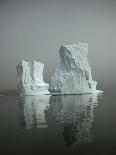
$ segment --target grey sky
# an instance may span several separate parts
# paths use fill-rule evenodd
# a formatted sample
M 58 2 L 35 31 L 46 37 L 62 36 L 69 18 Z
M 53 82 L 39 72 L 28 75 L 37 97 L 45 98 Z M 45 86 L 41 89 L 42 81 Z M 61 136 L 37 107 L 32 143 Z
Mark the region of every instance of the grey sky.
M 78 41 L 85 42 L 89 43 L 89 52 L 88 56 L 92 69 L 93 79 L 98 81 L 98 88 L 102 89 L 102 87 L 108 87 L 116 84 L 116 31 L 116 0 L 31 0 L 0 0 L 0 88 L 16 88 L 16 72 L 15 67 L 18 62 L 23 59 L 28 61 L 35 59 L 45 64 L 44 74 L 44 78 L 46 82 L 50 82 L 50 78 L 58 64 L 58 51 L 61 45 L 62 44 L 66 44 L 77 43 Z

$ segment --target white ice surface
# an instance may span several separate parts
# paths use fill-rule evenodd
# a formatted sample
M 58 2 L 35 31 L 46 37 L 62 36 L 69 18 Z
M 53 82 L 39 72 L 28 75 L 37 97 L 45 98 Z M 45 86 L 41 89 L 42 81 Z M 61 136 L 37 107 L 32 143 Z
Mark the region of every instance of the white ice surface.
M 50 94 L 48 90 L 49 86 L 49 84 L 45 83 L 43 80 L 43 72 L 44 64 L 40 63 L 41 62 L 36 62 L 35 60 L 31 62 L 27 62 L 23 60 L 17 65 L 16 70 L 17 68 L 18 82 L 17 86 L 19 90 L 21 95 L 35 95 L 46 94 Z
M 77 94 L 92 93 L 96 93 L 96 88 L 97 82 L 93 80 L 92 79 L 91 68 L 87 58 L 88 50 L 88 45 L 85 43 L 80 43 L 80 42 L 77 44 L 68 45 L 64 46 L 62 45 L 59 51 L 60 57 L 60 63 L 56 70 L 54 75 L 51 79 L 50 86 L 50 91 L 55 93 L 68 94 Z

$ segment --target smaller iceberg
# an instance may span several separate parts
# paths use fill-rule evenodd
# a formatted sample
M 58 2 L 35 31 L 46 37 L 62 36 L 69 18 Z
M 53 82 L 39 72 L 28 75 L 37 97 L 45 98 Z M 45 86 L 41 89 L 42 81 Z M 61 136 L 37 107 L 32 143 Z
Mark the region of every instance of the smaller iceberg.
M 23 60 L 16 66 L 16 67 L 18 79 L 18 83 L 17 86 L 19 90 L 21 96 L 22 95 L 37 95 L 46 94 L 50 94 L 49 90 L 48 92 L 49 86 L 49 84 L 44 82 L 43 79 L 43 72 L 44 64 L 39 62 L 36 62 L 35 60 L 31 62 L 27 62 Z

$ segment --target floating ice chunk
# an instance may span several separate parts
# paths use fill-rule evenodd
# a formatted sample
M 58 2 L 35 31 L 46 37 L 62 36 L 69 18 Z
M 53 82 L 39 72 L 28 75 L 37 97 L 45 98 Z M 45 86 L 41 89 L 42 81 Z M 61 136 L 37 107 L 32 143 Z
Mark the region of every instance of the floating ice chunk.
M 23 60 L 17 65 L 16 69 L 17 69 L 18 80 L 18 84 L 17 86 L 19 90 L 21 95 L 35 95 L 46 94 L 50 94 L 48 90 L 49 86 L 49 84 L 45 83 L 43 80 L 43 72 L 44 64 L 40 63 L 41 62 L 36 62 L 35 60 L 32 62 L 27 62 Z
M 60 57 L 60 63 L 56 70 L 54 75 L 51 79 L 50 87 L 50 91 L 55 93 L 68 94 L 77 94 L 90 93 L 94 93 L 96 92 L 96 88 L 97 82 L 92 80 L 91 70 L 90 65 L 87 59 L 88 47 L 89 46 L 85 43 L 80 43 L 76 44 L 63 46 L 62 45 L 59 51 Z

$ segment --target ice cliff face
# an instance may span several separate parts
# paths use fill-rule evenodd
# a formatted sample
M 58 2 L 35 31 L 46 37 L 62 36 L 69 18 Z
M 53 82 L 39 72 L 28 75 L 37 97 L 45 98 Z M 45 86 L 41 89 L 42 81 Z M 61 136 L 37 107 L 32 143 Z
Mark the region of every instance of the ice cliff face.
M 88 49 L 88 45 L 85 43 L 80 43 L 76 44 L 63 46 L 62 45 L 59 51 L 60 57 L 61 60 L 59 65 L 55 72 L 54 76 L 51 79 L 50 87 L 50 91 L 63 94 L 76 94 L 91 93 L 96 92 L 96 86 L 97 82 L 92 80 L 91 69 L 87 59 Z
M 48 87 L 49 89 L 49 84 L 45 83 L 43 80 L 43 72 L 44 64 L 40 63 L 41 62 L 36 62 L 35 60 L 32 62 L 27 62 L 23 60 L 16 66 L 18 78 L 18 82 L 17 86 L 22 96 L 23 95 L 34 95 L 45 94 L 49 94 Z

